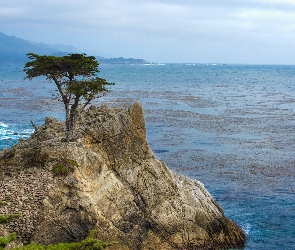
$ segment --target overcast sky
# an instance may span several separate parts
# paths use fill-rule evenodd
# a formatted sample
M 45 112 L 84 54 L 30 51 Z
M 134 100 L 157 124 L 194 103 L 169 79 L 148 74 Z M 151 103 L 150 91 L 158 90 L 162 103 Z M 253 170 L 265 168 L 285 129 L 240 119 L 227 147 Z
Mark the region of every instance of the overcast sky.
M 221 63 L 272 64 L 295 64 L 295 0 L 70 0 L 0 0 L 0 31 L 8 35 L 13 35 L 28 40 L 39 42 L 69 44 L 86 51 L 93 50 L 112 57 L 125 57 L 142 58 L 152 62 Z

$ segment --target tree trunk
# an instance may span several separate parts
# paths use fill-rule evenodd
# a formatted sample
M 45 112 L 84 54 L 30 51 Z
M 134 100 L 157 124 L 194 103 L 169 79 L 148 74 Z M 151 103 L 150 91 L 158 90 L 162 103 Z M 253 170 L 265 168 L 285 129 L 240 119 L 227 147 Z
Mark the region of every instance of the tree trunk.
M 69 104 L 65 104 L 66 112 L 66 136 L 65 140 L 68 142 L 72 140 L 73 140 L 73 121 L 71 121 L 71 114 Z
M 70 120 L 66 120 L 66 141 L 68 142 L 73 141 L 74 137 L 73 128 L 74 122 Z
M 66 108 L 66 141 L 69 142 L 74 140 L 74 127 L 76 119 L 77 113 L 77 108 L 79 104 L 79 102 L 80 96 L 76 96 L 75 99 L 74 103 L 72 105 L 70 109 L 68 104 Z

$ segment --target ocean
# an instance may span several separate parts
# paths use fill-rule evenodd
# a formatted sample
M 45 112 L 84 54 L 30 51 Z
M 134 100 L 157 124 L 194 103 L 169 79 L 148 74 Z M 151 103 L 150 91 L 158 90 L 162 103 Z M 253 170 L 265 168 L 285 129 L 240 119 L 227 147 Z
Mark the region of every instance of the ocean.
M 295 66 L 257 65 L 184 64 L 122 65 L 113 65 L 101 64 L 99 76 L 116 83 L 105 96 L 96 100 L 95 105 L 105 104 L 111 106 L 128 107 L 137 100 L 141 101 L 144 108 L 147 130 L 147 139 L 155 155 L 166 163 L 168 167 L 177 173 L 201 181 L 224 210 L 225 214 L 243 228 L 247 236 L 247 243 L 245 249 L 295 249 L 295 105 Z M 65 118 L 62 104 L 51 99 L 56 90 L 53 83 L 47 82 L 45 78 L 24 81 L 23 64 L 1 64 L 0 74 L 0 149 L 10 147 L 15 144 L 20 137 L 28 138 L 33 131 L 30 120 L 38 125 L 42 125 L 46 116 L 53 116 L 61 120 Z

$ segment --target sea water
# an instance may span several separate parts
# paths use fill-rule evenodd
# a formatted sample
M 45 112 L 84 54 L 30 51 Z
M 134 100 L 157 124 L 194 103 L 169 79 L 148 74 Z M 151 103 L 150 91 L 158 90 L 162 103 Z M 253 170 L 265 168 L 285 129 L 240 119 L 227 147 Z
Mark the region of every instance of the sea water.
M 144 107 L 147 130 L 147 139 L 155 155 L 167 164 L 169 168 L 178 173 L 201 181 L 223 208 L 227 216 L 243 228 L 247 236 L 247 243 L 245 249 L 295 249 L 295 157 L 294 153 L 295 133 L 295 66 L 255 65 L 177 64 L 127 65 L 106 65 L 101 65 L 99 76 L 116 83 L 105 96 L 95 101 L 95 105 L 106 104 L 110 106 L 128 107 L 137 100 L 141 101 Z M 51 98 L 56 92 L 54 84 L 48 82 L 43 77 L 32 81 L 24 80 L 23 64 L 0 64 L 0 149 L 10 147 L 21 137 L 28 138 L 33 131 L 30 120 L 39 125 L 43 124 L 45 116 L 54 116 L 60 120 L 64 119 L 63 104 Z

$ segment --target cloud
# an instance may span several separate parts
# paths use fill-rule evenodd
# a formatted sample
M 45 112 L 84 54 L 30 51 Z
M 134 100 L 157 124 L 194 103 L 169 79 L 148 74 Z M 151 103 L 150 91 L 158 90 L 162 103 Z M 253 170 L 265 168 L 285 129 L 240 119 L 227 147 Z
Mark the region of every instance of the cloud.
M 0 16 L 2 19 L 5 18 L 17 17 L 21 15 L 25 11 L 21 8 L 11 7 L 4 7 L 0 8 Z
M 246 1 L 228 0 L 181 0 L 147 0 L 143 1 L 133 0 L 70 0 L 41 0 L 37 1 L 33 0 L 20 1 L 16 0 L 0 0 L 0 31 L 30 40 L 47 42 L 72 44 L 77 47 L 102 50 L 109 54 L 138 57 L 143 57 L 149 60 L 175 61 L 182 57 L 185 61 L 202 60 L 214 60 L 214 52 L 216 59 L 221 60 L 223 56 L 225 61 L 231 61 L 238 52 L 242 62 L 243 58 L 249 58 L 249 53 L 263 54 L 262 60 L 268 61 L 267 55 L 274 57 L 274 53 L 268 47 L 268 43 L 274 47 L 295 43 L 295 2 L 290 0 L 250 0 Z M 287 48 L 283 52 L 295 57 L 294 52 Z

